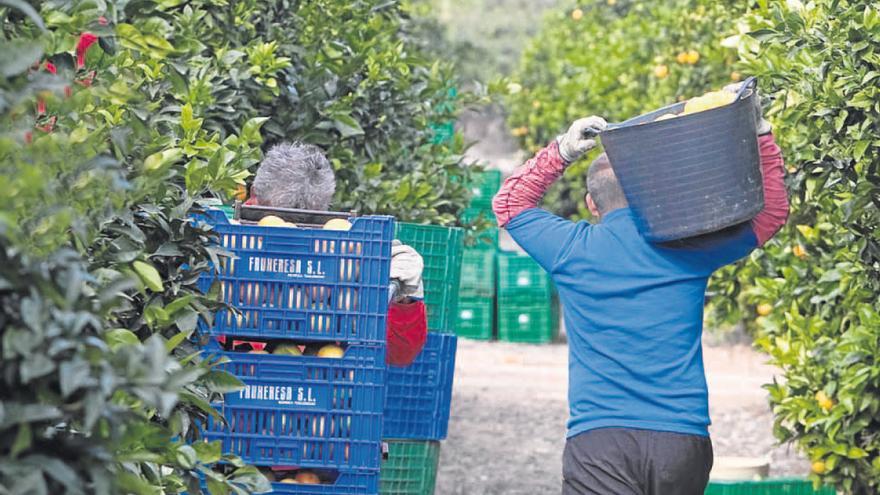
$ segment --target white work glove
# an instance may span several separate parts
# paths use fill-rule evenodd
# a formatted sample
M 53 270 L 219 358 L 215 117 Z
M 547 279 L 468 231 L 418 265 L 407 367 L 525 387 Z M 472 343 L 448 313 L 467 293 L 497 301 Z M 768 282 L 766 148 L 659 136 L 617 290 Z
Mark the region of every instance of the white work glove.
M 424 299 L 424 293 L 422 276 L 424 265 L 423 258 L 412 247 L 403 244 L 398 240 L 394 240 L 392 244 L 392 253 L 390 275 L 392 280 L 396 281 L 399 285 L 399 289 L 396 300 L 400 300 L 409 297 L 420 299 Z
M 770 133 L 772 129 L 771 125 L 763 116 L 763 110 L 762 108 L 760 94 L 758 94 L 756 89 L 756 96 L 754 99 L 754 108 L 757 132 L 758 136 Z M 728 92 L 737 93 L 745 82 L 740 82 L 738 83 L 733 83 L 726 86 L 723 89 Z
M 606 128 L 607 123 L 603 118 L 596 116 L 592 116 L 580 119 L 572 123 L 567 132 L 557 137 L 557 141 L 561 155 L 566 164 L 571 164 L 588 151 L 596 147 L 597 143 L 595 138 L 597 134 Z

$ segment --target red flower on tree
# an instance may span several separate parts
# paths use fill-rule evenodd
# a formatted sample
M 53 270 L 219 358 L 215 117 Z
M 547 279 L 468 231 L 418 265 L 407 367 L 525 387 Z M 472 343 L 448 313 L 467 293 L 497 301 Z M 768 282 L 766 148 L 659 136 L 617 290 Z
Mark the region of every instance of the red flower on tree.
M 91 33 L 85 32 L 80 35 L 76 48 L 77 68 L 80 69 L 85 67 L 85 57 L 88 50 L 92 45 L 98 41 L 98 37 Z
M 55 65 L 51 62 L 50 61 L 46 61 L 45 66 L 46 71 L 54 75 L 57 75 L 57 69 Z

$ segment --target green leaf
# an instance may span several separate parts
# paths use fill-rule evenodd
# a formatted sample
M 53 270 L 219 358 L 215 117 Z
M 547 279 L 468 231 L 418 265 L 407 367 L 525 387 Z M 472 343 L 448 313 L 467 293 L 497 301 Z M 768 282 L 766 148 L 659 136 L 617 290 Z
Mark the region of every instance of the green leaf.
M 851 459 L 859 459 L 868 456 L 868 453 L 863 449 L 856 447 L 851 447 L 847 453 L 847 457 Z
M 91 375 L 91 368 L 88 362 L 82 359 L 75 358 L 70 361 L 62 362 L 59 368 L 59 379 L 60 390 L 64 398 L 68 397 L 73 393 L 79 390 L 80 388 L 93 382 Z
M 170 303 L 165 306 L 165 311 L 170 315 L 174 315 L 178 311 L 186 307 L 195 300 L 195 295 L 191 294 L 186 294 L 176 299 Z
M 187 469 L 191 469 L 195 467 L 198 462 L 198 455 L 195 449 L 191 446 L 187 444 L 177 446 L 175 453 L 175 457 L 179 465 Z
M 262 144 L 262 137 L 260 131 L 263 123 L 270 119 L 267 117 L 254 117 L 247 121 L 242 128 L 240 135 L 245 139 L 248 144 Z
M 161 276 L 154 266 L 148 262 L 140 261 L 135 261 L 133 264 L 134 269 L 141 279 L 142 281 L 147 287 L 156 292 L 162 292 L 164 288 Z
M 179 332 L 173 336 L 165 343 L 165 347 L 168 352 L 172 351 L 192 334 L 189 332 Z
M 398 187 L 394 195 L 395 201 L 400 202 L 407 198 L 410 192 L 410 183 L 407 181 L 403 181 L 398 184 Z
M 117 328 L 104 333 L 104 340 L 113 351 L 123 346 L 134 345 L 140 344 L 140 340 L 136 334 L 127 329 L 121 328 Z
M 219 370 L 213 370 L 205 375 L 202 379 L 204 383 L 208 386 L 211 391 L 219 393 L 226 393 L 236 391 L 241 389 L 244 387 L 244 383 L 239 379 L 233 375 L 227 372 Z
M 202 125 L 203 119 L 198 118 L 194 118 L 194 112 L 191 104 L 187 103 L 181 109 L 181 117 L 180 124 L 182 129 L 189 135 L 191 135 L 200 129 Z
M 200 441 L 192 444 L 192 446 L 197 453 L 200 461 L 205 464 L 211 464 L 219 461 L 222 457 L 222 442 L 218 441 L 208 442 Z
M 207 478 L 207 484 L 208 492 L 213 495 L 229 495 L 229 488 L 226 483 L 216 480 L 212 478 Z
M 144 162 L 144 168 L 148 171 L 154 171 L 179 160 L 183 155 L 183 150 L 179 148 L 171 148 L 149 155 Z
M 32 66 L 39 61 L 43 54 L 43 49 L 39 42 L 35 41 L 21 40 L 0 41 L 0 73 L 6 78 L 10 78 L 26 71 Z
M 22 452 L 28 449 L 32 444 L 32 436 L 30 424 L 26 422 L 19 424 L 17 433 L 10 450 L 10 457 L 15 458 Z
M 23 13 L 33 21 L 41 30 L 45 31 L 45 26 L 42 19 L 37 11 L 28 3 L 23 0 L 0 0 L 0 5 L 4 5 L 17 10 Z
M 334 126 L 341 134 L 343 138 L 346 138 L 365 134 L 359 123 L 349 115 L 343 114 L 337 114 L 332 117 L 334 118 L 333 122 Z

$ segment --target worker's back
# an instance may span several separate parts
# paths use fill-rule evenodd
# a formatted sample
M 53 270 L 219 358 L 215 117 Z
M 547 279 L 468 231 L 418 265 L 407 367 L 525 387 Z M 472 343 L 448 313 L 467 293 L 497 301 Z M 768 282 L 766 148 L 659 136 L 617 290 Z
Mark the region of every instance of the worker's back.
M 747 254 L 757 244 L 754 235 L 747 226 L 731 230 L 722 236 L 674 247 L 651 244 L 640 236 L 633 211 L 625 208 L 612 211 L 597 225 L 567 222 L 539 209 L 526 211 L 512 220 L 508 228 L 514 239 L 522 235 L 534 235 L 529 226 L 552 225 L 541 232 L 552 258 L 535 256 L 552 275 L 561 299 L 570 348 L 569 387 L 570 418 L 568 428 L 569 437 L 588 430 L 607 427 L 623 427 L 706 435 L 709 422 L 707 392 L 702 360 L 701 341 L 704 295 L 708 278 L 714 270 Z

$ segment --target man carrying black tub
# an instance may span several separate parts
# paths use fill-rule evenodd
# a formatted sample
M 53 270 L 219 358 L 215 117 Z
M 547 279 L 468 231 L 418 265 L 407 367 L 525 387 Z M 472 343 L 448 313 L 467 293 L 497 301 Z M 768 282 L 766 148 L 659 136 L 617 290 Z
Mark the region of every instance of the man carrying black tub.
M 708 394 L 703 367 L 701 341 L 704 295 L 709 276 L 716 270 L 743 257 L 769 240 L 786 222 L 789 207 L 784 184 L 783 158 L 757 102 L 756 115 L 765 203 L 764 209 L 752 220 L 718 234 L 670 246 L 649 243 L 639 234 L 634 216 L 614 173 L 614 166 L 603 153 L 593 163 L 588 171 L 586 204 L 599 223 L 571 222 L 536 207 L 544 194 L 569 165 L 597 144 L 586 130 L 601 131 L 607 124 L 599 117 L 582 118 L 506 180 L 493 200 L 493 209 L 502 228 L 553 277 L 562 303 L 569 343 L 569 422 L 563 462 L 563 493 L 614 495 L 702 495 L 714 459 L 709 434 Z M 736 92 L 737 84 L 724 89 Z

